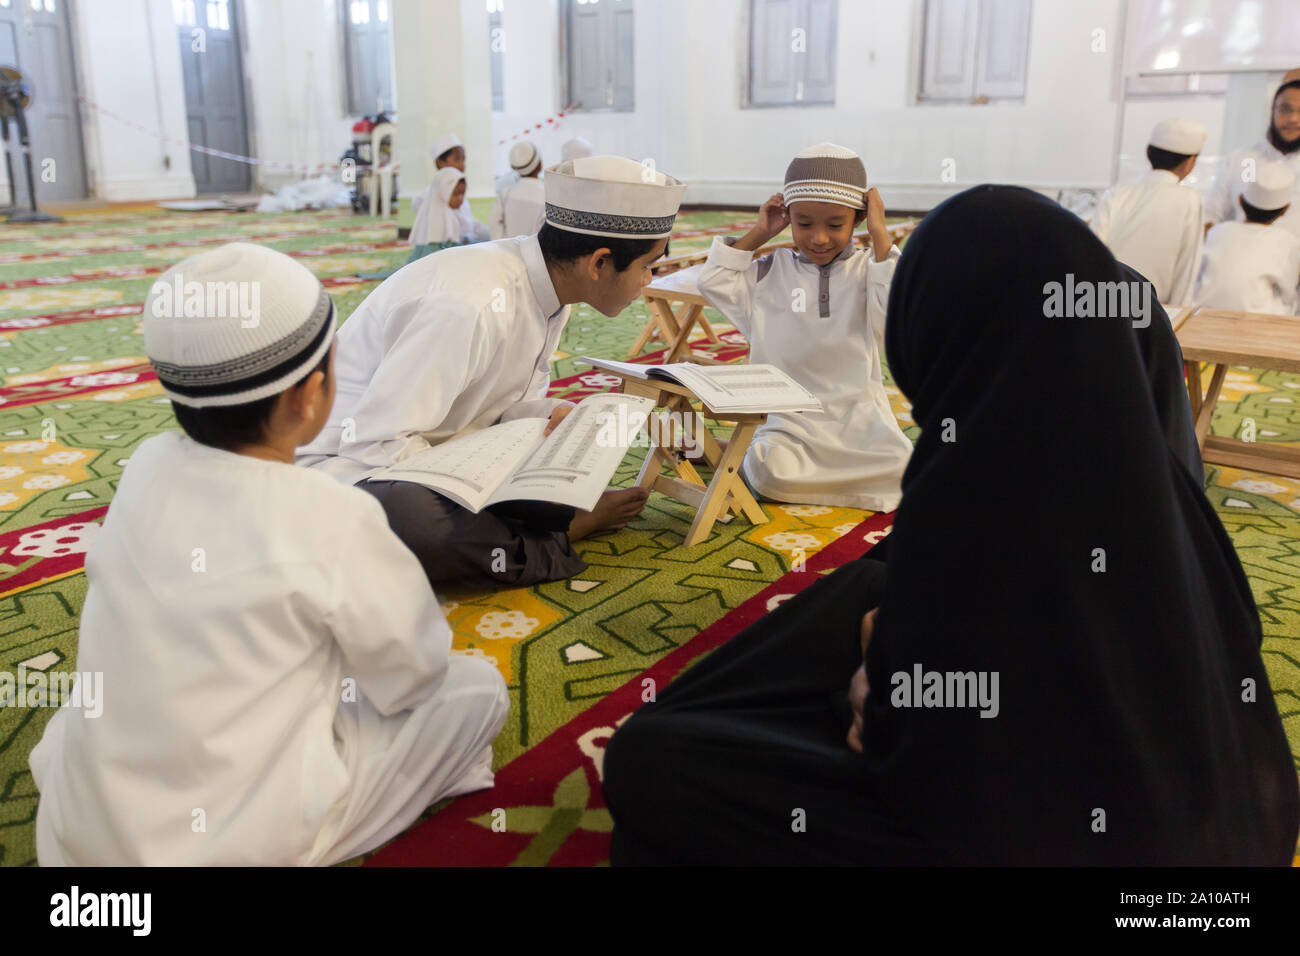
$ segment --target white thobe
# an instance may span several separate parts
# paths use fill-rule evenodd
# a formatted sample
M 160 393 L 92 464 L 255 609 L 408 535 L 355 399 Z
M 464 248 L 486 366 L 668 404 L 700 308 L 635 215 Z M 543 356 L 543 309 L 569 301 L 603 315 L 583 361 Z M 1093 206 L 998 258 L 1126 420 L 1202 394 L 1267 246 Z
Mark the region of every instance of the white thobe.
M 772 414 L 757 431 L 742 466 L 745 480 L 759 495 L 773 500 L 891 511 L 901 498 L 900 480 L 913 446 L 898 425 L 884 388 L 881 358 L 889 288 L 899 251 L 895 246 L 883 263 L 850 244 L 835 261 L 820 267 L 790 249 L 781 249 L 760 260 L 716 237 L 698 281 L 700 292 L 751 342 L 750 362 L 776 365 L 817 396 L 825 407 L 823 412 Z
M 518 173 L 511 169 L 496 178 L 494 185 L 494 190 L 498 200 L 502 193 L 511 185 L 518 182 L 521 178 Z
M 507 187 L 494 205 L 491 220 L 491 231 L 494 239 L 536 234 L 545 220 L 545 191 L 543 183 L 536 177 L 523 177 L 517 182 Z
M 54 714 L 29 762 L 41 795 L 35 828 L 41 865 L 278 865 L 334 863 L 371 849 L 411 825 L 432 801 L 492 785 L 489 745 L 504 722 L 510 701 L 500 674 L 483 660 L 450 656 L 451 632 L 419 563 L 390 530 L 383 510 L 371 496 L 304 469 L 209 448 L 172 431 L 144 441 L 132 456 L 85 564 L 90 587 L 81 617 L 77 670 L 102 674 L 102 714 L 95 718 L 68 704 Z
M 371 292 L 339 330 L 336 361 L 337 397 L 328 423 L 314 442 L 298 450 L 298 463 L 321 469 L 351 484 L 388 465 L 458 435 L 521 417 L 546 417 L 564 401 L 547 398 L 551 359 L 571 310 L 560 305 L 535 235 L 446 249 L 406 265 Z
M 1291 315 L 1297 314 L 1297 286 L 1300 282 L 1300 239 L 1282 227 L 1279 220 L 1267 225 L 1244 222 L 1225 222 L 1212 227 L 1206 239 L 1204 256 L 1197 286 L 1196 305 L 1205 307 L 1238 311 Z
M 487 241 L 492 238 L 489 228 L 474 217 L 471 210 L 468 196 L 466 196 L 456 212 L 462 228 L 463 241 L 471 243 Z
M 1300 238 L 1300 151 L 1283 154 L 1265 139 L 1252 147 L 1235 151 L 1225 160 L 1205 198 L 1205 214 L 1207 222 L 1244 221 L 1244 213 L 1238 201 L 1245 189 L 1247 175 L 1252 175 L 1260 163 L 1280 161 L 1286 164 L 1296 176 L 1296 185 L 1293 200 L 1287 212 L 1275 222 Z
M 1152 170 L 1137 182 L 1113 187 L 1102 197 L 1092 223 L 1092 229 L 1110 249 L 1117 259 L 1135 269 L 1153 283 L 1160 302 L 1180 305 L 1191 304 L 1204 233 L 1201 196 L 1194 188 L 1182 186 L 1174 174 L 1166 170 Z

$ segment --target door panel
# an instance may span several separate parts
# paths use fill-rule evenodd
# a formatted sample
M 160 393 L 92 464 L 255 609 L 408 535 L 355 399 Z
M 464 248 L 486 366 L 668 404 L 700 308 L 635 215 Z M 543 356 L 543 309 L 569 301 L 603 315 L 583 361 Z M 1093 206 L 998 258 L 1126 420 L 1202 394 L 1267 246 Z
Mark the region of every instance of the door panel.
M 245 156 L 249 153 L 240 45 L 241 20 L 238 5 L 232 0 L 208 0 L 199 4 L 175 4 L 186 100 L 187 118 L 191 144 Z M 211 155 L 195 150 L 191 156 L 197 191 L 201 193 L 247 191 L 251 186 L 251 170 L 248 164 Z
M 28 0 L 16 0 L 8 6 L 0 6 L 0 65 L 17 67 L 33 87 L 33 103 L 26 113 L 32 150 L 33 171 L 38 201 L 60 201 L 84 198 L 86 194 L 85 170 L 66 0 L 42 0 L 36 10 Z M 26 204 L 28 200 L 16 129 L 11 124 L 10 141 L 15 176 L 19 184 L 19 204 Z M 53 159 L 53 181 L 42 181 L 43 161 Z

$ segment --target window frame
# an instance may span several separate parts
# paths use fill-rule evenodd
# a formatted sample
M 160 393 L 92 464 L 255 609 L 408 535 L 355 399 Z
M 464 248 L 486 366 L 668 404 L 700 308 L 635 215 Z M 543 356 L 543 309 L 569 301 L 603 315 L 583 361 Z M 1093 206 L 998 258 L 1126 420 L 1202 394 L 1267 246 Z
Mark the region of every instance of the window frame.
M 344 113 L 349 119 L 372 115 L 375 105 L 374 100 L 361 104 L 362 92 L 354 86 L 354 68 L 351 38 L 352 26 L 349 7 L 355 0 L 337 0 L 340 31 L 340 43 L 342 50 L 342 104 Z M 393 0 L 365 0 L 373 13 L 377 12 L 377 4 L 383 2 L 387 4 L 388 12 L 387 22 L 388 64 L 387 94 L 384 98 L 384 112 L 393 115 L 396 111 L 395 52 L 393 46 Z
M 764 0 L 746 0 L 742 8 L 743 18 L 739 47 L 742 60 L 740 109 L 794 109 L 835 107 L 838 91 L 839 0 L 828 0 L 832 4 L 831 23 L 831 38 L 829 44 L 829 98 L 807 98 L 776 102 L 757 102 L 754 98 L 755 59 L 755 32 L 757 24 L 756 5 Z M 806 11 L 812 0 L 796 0 Z M 811 22 L 811 15 L 804 15 L 804 22 Z
M 981 55 L 987 44 L 985 29 L 987 4 L 997 0 L 968 0 L 973 6 L 973 24 L 965 41 L 970 61 L 968 82 L 963 76 L 962 83 L 969 83 L 969 93 L 955 94 L 928 92 L 930 84 L 927 74 L 928 54 L 931 45 L 929 12 L 935 0 L 924 0 L 918 5 L 917 36 L 915 45 L 917 68 L 913 73 L 916 84 L 915 105 L 953 106 L 958 105 L 1022 104 L 1027 101 L 1033 43 L 1033 0 L 1021 0 L 1025 5 L 1024 34 L 1021 87 L 1018 93 L 990 92 L 980 71 Z
M 565 104 L 563 108 L 572 113 L 636 113 L 636 77 L 635 32 L 637 8 L 634 0 L 559 0 L 557 11 L 559 22 L 559 80 L 561 101 Z M 633 54 L 629 64 L 630 74 L 629 93 L 626 103 L 620 103 L 615 92 L 613 103 L 606 103 L 596 106 L 578 103 L 573 74 L 573 31 L 570 26 L 573 8 L 597 2 L 608 4 L 604 9 L 617 10 L 619 5 L 630 12 L 633 19 Z M 601 31 L 602 63 L 613 63 L 615 41 L 615 22 L 611 17 L 608 33 Z M 611 82 L 612 89 L 617 90 L 617 82 Z

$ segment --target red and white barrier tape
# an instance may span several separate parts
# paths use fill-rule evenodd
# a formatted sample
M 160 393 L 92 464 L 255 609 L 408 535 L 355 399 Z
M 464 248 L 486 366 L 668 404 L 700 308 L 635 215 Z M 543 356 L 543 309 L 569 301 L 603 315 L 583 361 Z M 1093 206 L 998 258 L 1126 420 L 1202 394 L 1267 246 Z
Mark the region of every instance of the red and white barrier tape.
M 305 173 L 331 171 L 343 168 L 342 164 L 301 164 L 255 158 L 199 145 L 172 137 L 147 127 L 88 100 L 78 95 L 79 102 L 131 128 L 163 142 L 187 147 L 195 152 L 243 163 L 285 169 Z M 496 145 L 502 145 L 548 127 L 558 129 L 559 121 L 578 104 L 573 104 L 520 132 L 499 140 Z M 395 172 L 400 169 L 399 163 L 376 168 L 374 172 L 383 172 L 390 169 Z
M 560 120 L 580 104 L 574 103 L 566 106 L 555 114 L 546 118 L 542 121 L 534 124 L 520 132 L 497 141 L 497 145 L 502 145 L 532 134 L 536 131 L 545 129 L 548 125 L 552 128 L 558 128 Z
M 84 97 L 78 96 L 78 100 L 85 105 L 131 128 L 163 142 L 187 147 L 196 152 L 247 164 L 285 169 L 305 173 L 332 171 L 342 169 L 343 165 L 339 163 L 328 163 L 306 164 L 260 159 L 203 146 L 175 138 L 151 129 L 88 100 Z M 379 167 L 374 172 L 399 169 L 398 163 Z

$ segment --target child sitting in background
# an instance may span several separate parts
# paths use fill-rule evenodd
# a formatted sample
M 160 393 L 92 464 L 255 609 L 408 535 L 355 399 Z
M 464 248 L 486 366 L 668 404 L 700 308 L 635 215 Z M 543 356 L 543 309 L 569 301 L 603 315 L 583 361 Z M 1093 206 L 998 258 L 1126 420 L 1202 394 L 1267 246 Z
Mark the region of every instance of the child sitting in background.
M 466 171 L 466 150 L 458 137 L 453 133 L 448 133 L 436 139 L 431 149 L 435 164 L 435 172 L 448 167 L 454 167 L 463 175 Z M 476 219 L 473 215 L 468 202 L 464 202 L 454 208 L 465 242 L 488 241 L 491 237 L 488 227 Z
M 491 213 L 491 232 L 494 239 L 536 234 L 545 220 L 545 189 L 539 176 L 542 170 L 542 158 L 534 144 L 526 140 L 514 145 L 509 152 L 509 161 L 517 179 L 501 191 Z
M 1153 169 L 1138 182 L 1115 186 L 1104 194 L 1092 222 L 1092 231 L 1108 246 L 1115 257 L 1151 281 L 1161 302 L 1178 305 L 1191 304 L 1204 233 L 1201 195 L 1197 190 L 1179 185 L 1192 172 L 1207 137 L 1204 125 L 1189 119 L 1168 119 L 1154 126 L 1146 153 Z
M 293 463 L 295 448 L 309 442 L 324 426 L 334 400 L 333 304 L 318 280 L 298 261 L 264 247 L 238 242 L 185 259 L 160 277 L 143 309 L 144 346 L 185 435 L 170 430 L 145 440 L 132 455 L 86 564 L 89 588 L 81 620 L 77 668 L 104 674 L 105 702 L 97 719 L 65 705 L 54 714 L 29 761 L 40 796 L 35 837 L 41 866 L 330 864 L 354 857 L 397 835 L 437 799 L 492 786 L 491 745 L 510 707 L 503 679 L 483 660 L 450 656 L 451 631 L 418 561 L 395 536 L 374 497 Z M 207 291 L 208 314 L 193 315 L 188 301 L 170 301 L 171 285 L 253 289 L 251 316 L 217 307 Z
M 823 412 L 772 414 L 756 432 L 742 465 L 743 478 L 758 495 L 771 500 L 891 511 L 901 498 L 900 480 L 913 446 L 896 421 L 884 388 L 881 358 L 890 281 L 899 253 L 887 235 L 883 203 L 874 187 L 868 192 L 866 172 L 856 152 L 827 142 L 800 152 L 788 166 L 783 193 L 771 196 L 760 208 L 758 223 L 742 239 L 716 237 L 697 284 L 701 294 L 751 342 L 750 362 L 776 365 L 820 398 Z M 790 224 L 796 249 L 780 249 L 754 262 L 752 254 Z M 870 232 L 872 253 L 853 246 L 853 230 L 865 218 Z
M 1300 282 L 1300 239 L 1276 221 L 1286 213 L 1293 196 L 1295 176 L 1284 163 L 1274 162 L 1258 165 L 1254 182 L 1247 183 L 1239 201 L 1246 221 L 1226 221 L 1214 226 L 1206 237 L 1204 256 L 1197 287 L 1196 302 L 1198 306 L 1236 311 L 1290 315 L 1297 314 L 1297 286 Z
M 476 241 L 464 234 L 458 211 L 464 206 L 466 187 L 464 174 L 453 165 L 438 170 L 429 186 L 413 199 L 414 220 L 410 236 L 412 248 L 408 263 L 441 249 Z

